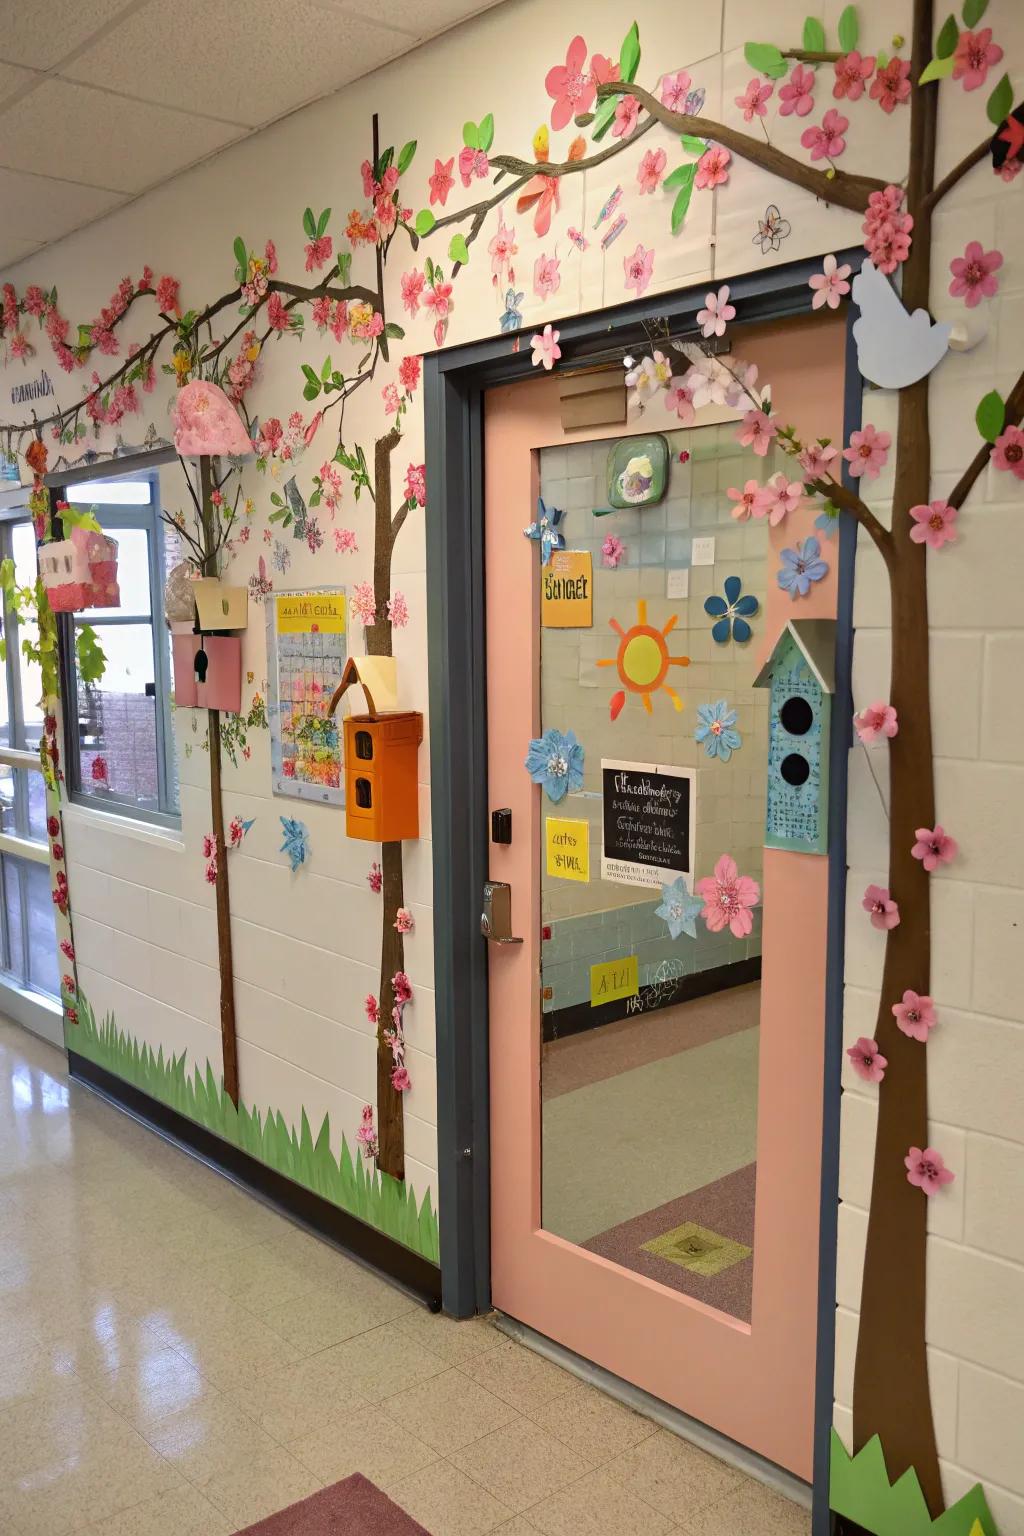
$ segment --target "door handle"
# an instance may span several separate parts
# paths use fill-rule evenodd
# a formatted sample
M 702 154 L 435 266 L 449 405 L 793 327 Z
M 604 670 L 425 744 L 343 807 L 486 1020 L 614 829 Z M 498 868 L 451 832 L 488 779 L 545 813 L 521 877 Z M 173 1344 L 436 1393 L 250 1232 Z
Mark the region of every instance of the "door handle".
M 511 934 L 511 889 L 509 883 L 487 881 L 483 889 L 483 908 L 480 920 L 480 931 L 489 942 L 501 944 L 520 944 L 524 941 Z

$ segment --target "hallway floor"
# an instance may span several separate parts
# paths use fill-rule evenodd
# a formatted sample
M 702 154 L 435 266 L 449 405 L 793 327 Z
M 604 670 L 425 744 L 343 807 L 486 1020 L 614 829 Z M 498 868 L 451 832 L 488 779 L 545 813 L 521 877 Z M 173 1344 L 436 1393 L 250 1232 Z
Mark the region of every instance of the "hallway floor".
M 808 1536 L 809 1514 L 508 1339 L 486 1320 L 457 1323 L 437 1317 L 80 1087 L 70 1085 L 60 1052 L 0 1020 L 0 1536 L 225 1536 L 357 1470 L 374 1481 L 436 1536 L 484 1536 Z

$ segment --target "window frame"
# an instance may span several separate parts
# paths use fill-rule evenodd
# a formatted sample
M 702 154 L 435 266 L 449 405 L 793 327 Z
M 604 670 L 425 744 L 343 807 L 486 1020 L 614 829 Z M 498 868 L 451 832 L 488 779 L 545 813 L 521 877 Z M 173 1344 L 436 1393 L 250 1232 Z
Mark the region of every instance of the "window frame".
M 169 649 L 164 642 L 164 541 L 166 526 L 162 518 L 161 465 L 179 461 L 173 449 L 119 457 L 80 469 L 46 475 L 45 482 L 51 497 L 51 513 L 56 520 L 56 505 L 69 487 L 130 477 L 149 480 L 155 490 L 148 507 L 101 507 L 98 517 L 102 527 L 116 538 L 118 530 L 141 529 L 148 535 L 150 611 L 148 615 L 123 612 L 93 620 L 88 611 L 58 615 L 65 773 L 69 803 L 132 821 L 177 831 L 181 829 L 180 780 L 174 772 L 174 731 L 171 706 L 172 679 Z M 94 622 L 97 627 L 148 624 L 151 629 L 154 677 L 158 807 L 152 808 L 113 798 L 100 802 L 81 788 L 81 757 L 78 724 L 78 677 L 75 638 L 77 627 Z M 178 791 L 173 802 L 169 790 L 176 779 Z

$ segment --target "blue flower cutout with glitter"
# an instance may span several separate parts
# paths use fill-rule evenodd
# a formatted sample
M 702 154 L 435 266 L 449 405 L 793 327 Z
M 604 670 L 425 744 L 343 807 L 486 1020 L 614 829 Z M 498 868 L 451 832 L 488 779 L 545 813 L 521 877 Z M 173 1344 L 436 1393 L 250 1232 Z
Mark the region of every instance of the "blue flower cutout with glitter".
M 758 613 L 760 604 L 757 598 L 749 595 L 741 596 L 742 582 L 738 576 L 728 576 L 724 582 L 724 599 L 717 595 L 708 596 L 703 606 L 706 613 L 716 619 L 711 631 L 712 638 L 716 643 L 725 644 L 731 637 L 738 642 L 750 641 L 752 631 L 747 619 Z
M 721 699 L 713 704 L 698 705 L 697 714 L 700 722 L 695 731 L 695 740 L 703 743 L 706 754 L 710 757 L 716 757 L 727 763 L 733 752 L 742 746 L 742 735 L 736 730 L 737 712 L 729 708 L 726 700 Z
M 540 544 L 542 566 L 549 563 L 552 551 L 565 549 L 565 539 L 558 526 L 564 514 L 563 509 L 547 508 L 542 498 L 538 496 L 538 518 L 522 531 L 526 537 Z
M 305 824 L 298 820 L 282 816 L 280 818 L 284 835 L 284 839 L 280 851 L 288 855 L 292 872 L 296 871 L 309 857 L 309 831 Z
M 840 510 L 833 502 L 829 501 L 825 503 L 824 510 L 816 517 L 814 527 L 826 537 L 832 538 L 838 531 L 839 526 Z
M 567 793 L 579 790 L 583 783 L 584 749 L 572 731 L 564 733 L 550 728 L 541 738 L 531 740 L 525 764 L 534 783 L 541 784 L 550 800 L 557 803 L 564 799 Z
M 811 537 L 802 541 L 794 548 L 786 548 L 781 551 L 782 564 L 777 573 L 778 586 L 789 593 L 791 600 L 808 595 L 812 583 L 822 580 L 829 570 L 828 564 L 820 558 L 820 544 L 816 538 Z
M 704 902 L 687 891 L 683 877 L 679 875 L 673 883 L 662 885 L 662 903 L 655 910 L 655 914 L 666 922 L 672 939 L 678 939 L 682 933 L 696 939 L 696 919 L 704 907 Z
M 501 332 L 506 333 L 511 332 L 519 328 L 522 324 L 522 315 L 521 308 L 524 298 L 524 292 L 516 292 L 513 287 L 509 287 L 505 297 L 505 310 L 499 321 Z

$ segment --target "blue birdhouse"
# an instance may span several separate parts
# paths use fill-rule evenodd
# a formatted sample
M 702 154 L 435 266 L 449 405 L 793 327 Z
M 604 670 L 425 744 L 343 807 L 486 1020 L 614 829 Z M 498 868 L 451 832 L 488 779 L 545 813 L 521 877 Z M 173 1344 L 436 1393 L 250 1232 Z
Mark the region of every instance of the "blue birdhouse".
M 824 619 L 790 620 L 780 634 L 769 657 L 754 681 L 754 686 L 770 688 L 765 847 L 822 854 L 828 851 L 828 782 L 831 697 L 834 692 L 835 621 Z

